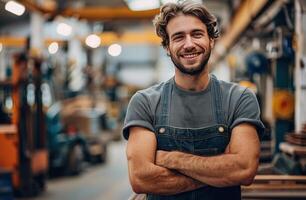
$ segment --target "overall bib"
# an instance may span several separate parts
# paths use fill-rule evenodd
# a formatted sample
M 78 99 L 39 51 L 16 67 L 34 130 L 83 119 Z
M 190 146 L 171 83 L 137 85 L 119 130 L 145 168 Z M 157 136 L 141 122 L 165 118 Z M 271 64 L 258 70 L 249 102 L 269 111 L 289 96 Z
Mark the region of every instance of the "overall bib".
M 211 90 L 213 102 L 213 112 L 214 116 L 210 126 L 199 128 L 181 128 L 170 126 L 169 121 L 169 116 L 171 105 L 171 101 L 173 86 L 169 81 L 165 84 L 161 96 L 161 113 L 157 116 L 155 126 L 155 132 L 157 139 L 157 150 L 174 151 L 179 151 L 198 155 L 209 156 L 221 154 L 225 151 L 225 149 L 229 142 L 230 136 L 227 124 L 225 118 L 225 113 L 222 107 L 222 100 L 220 84 L 216 77 L 212 75 L 211 78 Z M 148 194 L 147 199 L 150 200 L 217 200 L 230 199 L 232 200 L 241 199 L 241 195 L 240 186 L 221 188 L 219 188 L 208 186 L 203 187 L 192 191 L 170 196 L 165 196 Z

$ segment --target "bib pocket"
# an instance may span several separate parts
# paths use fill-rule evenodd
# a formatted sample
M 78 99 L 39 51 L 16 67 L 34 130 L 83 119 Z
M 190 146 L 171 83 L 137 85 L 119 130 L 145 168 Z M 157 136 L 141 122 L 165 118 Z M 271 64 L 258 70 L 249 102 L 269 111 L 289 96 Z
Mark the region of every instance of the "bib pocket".
M 197 155 L 210 156 L 216 155 L 224 153 L 225 150 L 229 142 L 229 136 L 227 128 L 224 126 L 216 126 L 215 128 L 206 130 L 202 130 L 202 131 L 197 133 L 198 137 L 195 136 L 193 142 L 194 149 L 194 153 Z

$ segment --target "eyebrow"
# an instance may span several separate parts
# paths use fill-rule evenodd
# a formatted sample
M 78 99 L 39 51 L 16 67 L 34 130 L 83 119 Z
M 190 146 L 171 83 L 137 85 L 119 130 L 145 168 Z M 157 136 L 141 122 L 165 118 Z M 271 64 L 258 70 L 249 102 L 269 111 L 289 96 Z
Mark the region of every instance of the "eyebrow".
M 174 36 L 184 34 L 184 31 L 181 31 L 177 32 L 171 35 L 170 38 L 173 38 Z M 206 31 L 202 29 L 194 29 L 190 32 L 192 33 L 197 32 L 201 32 L 206 33 Z

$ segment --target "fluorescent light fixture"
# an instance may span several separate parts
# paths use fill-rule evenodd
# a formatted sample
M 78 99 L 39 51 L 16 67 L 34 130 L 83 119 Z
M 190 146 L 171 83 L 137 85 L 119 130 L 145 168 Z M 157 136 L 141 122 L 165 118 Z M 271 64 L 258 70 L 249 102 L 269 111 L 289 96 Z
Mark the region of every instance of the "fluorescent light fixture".
M 2 43 L 0 43 L 0 53 L 2 51 L 3 47 Z
M 58 44 L 57 42 L 53 42 L 49 45 L 48 50 L 50 54 L 55 54 L 58 50 L 59 45 Z
M 16 2 L 17 1 L 8 1 L 5 5 L 5 10 L 6 10 L 18 16 L 21 16 L 25 11 L 25 9 L 24 5 L 21 4 Z
M 148 10 L 153 9 L 159 8 L 160 4 L 159 0 L 125 0 L 129 8 L 130 9 L 134 11 Z
M 115 57 L 120 55 L 122 51 L 122 47 L 118 44 L 114 44 L 110 45 L 108 49 L 108 53 L 112 56 Z
M 94 34 L 92 34 L 88 36 L 85 41 L 86 45 L 87 45 L 92 48 L 96 48 L 100 46 L 101 42 L 101 41 L 100 37 Z
M 163 5 L 167 3 L 176 3 L 180 0 L 161 0 L 161 4 Z M 193 0 L 193 1 L 198 3 L 202 3 L 202 0 Z M 181 0 L 184 1 L 186 0 Z
M 176 3 L 178 1 L 176 0 L 161 0 L 162 5 L 163 4 L 170 3 Z
M 72 27 L 69 25 L 65 23 L 59 23 L 57 27 L 57 33 L 64 36 L 68 36 L 71 35 L 72 31 Z

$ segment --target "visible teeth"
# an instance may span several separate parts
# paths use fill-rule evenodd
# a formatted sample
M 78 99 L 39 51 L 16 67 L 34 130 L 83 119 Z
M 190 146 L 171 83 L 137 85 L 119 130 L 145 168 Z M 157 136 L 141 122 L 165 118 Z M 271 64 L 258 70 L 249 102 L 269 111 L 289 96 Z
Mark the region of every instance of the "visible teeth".
M 183 56 L 183 57 L 188 58 L 192 58 L 197 56 L 199 54 L 186 54 L 184 55 Z

